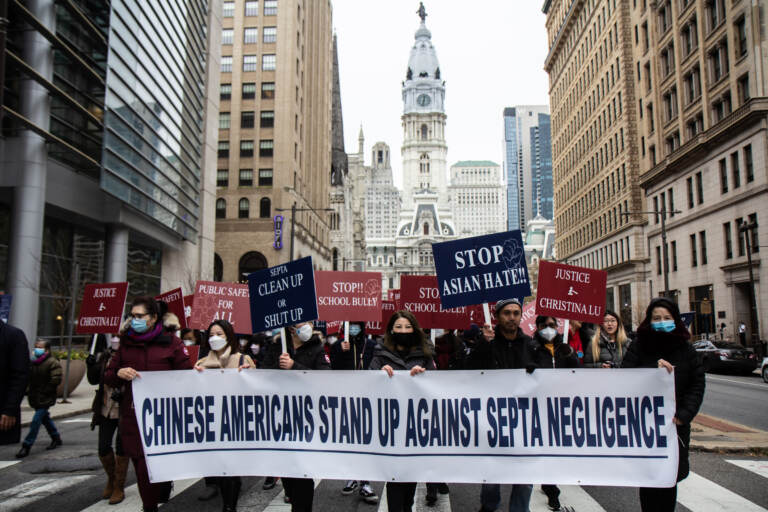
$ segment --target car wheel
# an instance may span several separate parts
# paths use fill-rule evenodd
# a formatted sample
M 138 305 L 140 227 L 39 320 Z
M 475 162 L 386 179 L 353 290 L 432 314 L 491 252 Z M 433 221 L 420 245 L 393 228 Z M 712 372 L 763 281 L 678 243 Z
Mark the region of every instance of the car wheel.
M 764 382 L 768 383 L 768 366 L 762 368 L 762 377 L 764 381 Z

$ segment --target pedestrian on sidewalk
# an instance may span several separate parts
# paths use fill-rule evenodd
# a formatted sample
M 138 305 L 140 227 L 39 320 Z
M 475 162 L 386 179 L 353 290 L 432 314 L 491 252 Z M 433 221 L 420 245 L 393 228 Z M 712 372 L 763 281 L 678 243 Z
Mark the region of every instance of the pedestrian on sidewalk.
M 584 356 L 584 367 L 591 368 L 619 368 L 627 349 L 628 340 L 620 316 L 616 313 L 612 311 L 606 311 L 603 322 L 599 328 L 595 333 L 586 348 Z
M 698 412 L 702 402 L 705 388 L 705 374 L 702 364 L 689 340 L 691 335 L 683 322 L 677 304 L 667 298 L 659 297 L 652 300 L 647 309 L 645 318 L 637 330 L 637 340 L 629 346 L 621 368 L 665 368 L 670 374 L 674 370 L 676 409 L 673 421 L 677 427 L 679 457 L 677 483 L 689 475 L 689 461 L 688 456 L 691 431 L 690 423 Z M 642 512 L 671 512 L 676 508 L 677 485 L 667 488 L 639 488 L 639 495 Z
M 28 385 L 30 366 L 27 340 L 23 331 L 0 320 L 0 445 L 16 444 L 20 441 L 21 427 L 21 403 Z
M 108 499 L 110 504 L 114 505 L 123 501 L 125 497 L 124 490 L 127 472 L 130 459 L 124 453 L 118 428 L 119 424 L 119 401 L 124 391 L 122 387 L 114 388 L 104 383 L 104 375 L 109 361 L 119 348 L 120 340 L 119 336 L 111 336 L 108 348 L 102 343 L 95 355 L 89 355 L 86 361 L 88 382 L 93 385 L 98 385 L 92 405 L 92 412 L 91 431 L 98 426 L 98 456 L 107 475 L 107 483 L 102 494 L 102 499 Z M 113 438 L 115 439 L 113 451 Z
M 29 431 L 16 457 L 23 458 L 27 456 L 37 437 L 41 425 L 43 425 L 51 438 L 51 443 L 45 448 L 50 451 L 62 445 L 62 441 L 59 433 L 49 414 L 49 408 L 56 404 L 57 388 L 62 379 L 62 369 L 58 361 L 50 352 L 50 342 L 46 340 L 38 340 L 33 351 L 28 393 L 28 403 L 35 411 L 34 415 L 29 427 Z
M 171 313 L 167 313 L 167 305 L 148 296 L 134 298 L 131 306 L 129 319 L 125 322 L 121 331 L 120 346 L 108 363 L 104 376 L 104 383 L 114 388 L 124 386 L 124 392 L 120 404 L 119 430 L 125 454 L 131 458 L 136 474 L 138 487 L 145 512 L 157 512 L 159 504 L 169 500 L 173 482 L 150 482 L 139 429 L 134 410 L 131 381 L 141 377 L 141 371 L 185 370 L 192 368 L 192 363 L 189 359 L 186 348 L 181 340 L 173 334 L 179 327 L 178 317 Z

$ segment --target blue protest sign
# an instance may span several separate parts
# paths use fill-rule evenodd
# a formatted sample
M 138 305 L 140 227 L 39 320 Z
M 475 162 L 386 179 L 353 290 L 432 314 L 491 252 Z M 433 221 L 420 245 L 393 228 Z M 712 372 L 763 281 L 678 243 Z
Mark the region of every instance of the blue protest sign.
M 12 299 L 12 295 L 4 294 L 0 294 L 0 321 L 7 323 L 10 313 Z
M 317 318 L 317 308 L 312 258 L 306 257 L 301 259 L 248 274 L 248 281 L 253 332 L 259 332 L 283 327 L 305 321 L 311 321 Z
M 455 240 L 432 245 L 442 308 L 453 308 L 490 302 L 506 298 L 523 298 L 531 294 L 523 244 L 520 230 L 512 231 Z

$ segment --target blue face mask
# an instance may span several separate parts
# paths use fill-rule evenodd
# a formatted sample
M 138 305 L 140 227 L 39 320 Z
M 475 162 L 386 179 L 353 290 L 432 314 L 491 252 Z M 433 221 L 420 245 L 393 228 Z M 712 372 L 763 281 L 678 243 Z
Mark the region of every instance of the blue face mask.
M 45 349 L 43 348 L 34 348 L 33 352 L 36 359 L 40 357 L 45 353 Z
M 139 319 L 133 318 L 131 321 L 131 329 L 135 332 L 140 334 L 146 332 L 148 329 L 147 321 L 144 319 Z
M 674 331 L 676 326 L 674 320 L 665 320 L 667 321 L 654 322 L 650 323 L 653 330 L 663 332 L 670 332 Z
M 349 326 L 349 334 L 352 336 L 356 336 L 360 334 L 361 330 L 360 326 L 356 324 L 353 324 Z

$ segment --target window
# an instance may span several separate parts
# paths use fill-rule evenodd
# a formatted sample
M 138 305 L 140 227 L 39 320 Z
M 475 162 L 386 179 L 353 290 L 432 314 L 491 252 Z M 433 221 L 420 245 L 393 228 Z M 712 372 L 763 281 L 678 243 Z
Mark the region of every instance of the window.
M 232 29 L 222 29 L 222 34 L 221 41 L 222 45 L 231 45 L 233 44 L 233 40 L 234 30 Z
M 715 83 L 717 82 L 728 73 L 729 66 L 727 52 L 727 40 L 723 39 L 713 48 L 708 53 L 708 57 L 710 68 L 711 83 Z
M 650 92 L 652 84 L 652 80 L 651 73 L 650 63 L 646 63 L 645 68 L 645 76 L 646 88 L 648 92 Z
M 277 27 L 263 27 L 263 43 L 275 43 L 277 39 Z
M 700 171 L 695 174 L 696 181 L 697 195 L 697 204 L 703 204 L 704 199 L 703 188 L 703 179 L 702 172 Z
M 707 15 L 709 31 L 715 30 L 725 17 L 725 0 L 707 0 L 705 9 Z
M 221 61 L 221 72 L 226 73 L 231 73 L 232 69 L 232 56 L 222 56 Z
M 254 44 L 258 43 L 258 28 L 253 27 L 249 27 L 244 29 L 244 44 Z
M 229 156 L 229 142 L 227 141 L 219 141 L 218 144 L 218 158 L 228 158 Z
M 730 221 L 723 224 L 723 230 L 725 251 L 725 255 L 726 259 L 731 259 L 733 256 L 732 238 L 731 225 Z
M 724 119 L 727 115 L 731 113 L 731 102 L 730 91 L 727 91 L 719 98 L 715 100 L 712 104 L 712 116 L 714 122 L 718 122 Z
M 741 183 L 741 179 L 739 165 L 739 157 L 738 152 L 731 153 L 731 166 L 732 174 L 733 188 L 739 188 Z
M 674 217 L 675 213 L 675 209 L 673 192 L 673 188 L 669 188 L 667 192 L 668 204 L 669 215 L 670 217 Z
M 427 140 L 428 138 L 428 128 L 426 124 L 422 124 L 420 129 L 421 133 L 421 139 L 423 140 Z
M 258 16 L 259 12 L 258 11 L 259 9 L 258 0 L 249 0 L 245 2 L 245 16 Z
M 680 138 L 679 131 L 675 131 L 675 132 L 665 139 L 665 143 L 667 152 L 669 154 L 675 151 L 680 145 Z
M 663 98 L 665 118 L 667 122 L 677 117 L 678 110 L 677 103 L 677 92 L 676 87 L 672 87 L 668 92 L 664 94 Z
M 240 142 L 240 157 L 252 157 L 254 153 L 254 144 L 253 140 L 244 140 Z
M 753 161 L 752 156 L 751 144 L 744 147 L 743 151 L 745 164 L 746 178 L 747 183 L 754 181 Z
M 699 234 L 699 238 L 701 258 L 701 264 L 706 266 L 707 262 L 707 255 L 706 236 L 706 232 L 702 230 Z
M 736 21 L 735 25 L 735 29 L 736 57 L 740 58 L 746 55 L 748 50 L 747 43 L 747 38 L 745 17 L 743 16 Z
M 218 169 L 217 172 L 217 187 L 227 187 L 228 185 L 228 170 L 226 169 Z
M 683 77 L 686 105 L 691 104 L 699 98 L 701 94 L 700 70 L 698 66 L 695 66 Z
M 656 265 L 657 275 L 661 275 L 662 271 L 662 261 L 661 248 L 660 246 L 656 246 L 656 260 L 657 264 Z
M 665 77 L 672 73 L 675 68 L 674 50 L 674 46 L 672 43 L 661 51 L 661 57 L 663 76 Z
M 259 148 L 259 157 L 273 157 L 273 151 L 274 145 L 273 140 L 261 140 Z
M 697 267 L 698 263 L 696 239 L 696 234 L 691 234 L 690 237 L 691 262 L 691 267 Z
M 243 55 L 243 71 L 247 72 L 258 71 L 258 55 Z
M 759 252 L 759 246 L 757 226 L 757 213 L 752 213 L 754 214 L 749 214 L 749 223 L 754 227 L 750 230 L 751 238 L 750 243 L 751 241 L 751 249 L 753 253 Z
M 694 202 L 693 183 L 693 179 L 692 177 L 688 177 L 686 181 L 687 189 L 688 204 L 688 208 L 690 209 L 694 207 Z
M 249 200 L 245 198 L 241 198 L 238 204 L 238 218 L 243 219 L 249 217 Z
M 259 169 L 258 182 L 258 186 L 263 187 L 271 187 L 273 184 L 273 169 Z
M 239 169 L 239 177 L 238 186 L 243 187 L 248 187 L 253 186 L 253 169 Z
M 221 84 L 220 89 L 220 100 L 230 100 L 231 98 L 232 85 L 230 84 Z
M 735 227 L 738 234 L 738 256 L 745 256 L 745 245 L 744 232 L 740 228 L 743 222 L 743 218 L 736 218 L 735 221 Z
M 256 83 L 242 83 L 242 99 L 254 99 L 256 90 Z
M 263 55 L 262 64 L 262 70 L 267 71 L 274 71 L 276 68 L 276 55 L 272 54 Z
M 264 0 L 264 15 L 267 16 L 273 15 L 277 15 L 277 0 Z
M 700 113 L 695 117 L 689 120 L 686 125 L 686 131 L 688 139 L 692 138 L 703 131 L 703 115 Z
M 219 129 L 229 129 L 230 127 L 230 112 L 220 112 L 219 115 Z
M 651 165 L 655 166 L 657 162 L 655 145 L 650 145 L 648 149 Z
M 218 219 L 222 219 L 226 218 L 226 203 L 225 199 L 219 197 L 216 201 L 216 218 Z
M 737 80 L 737 85 L 739 104 L 743 104 L 750 98 L 749 85 L 749 75 L 750 74 L 746 73 Z
M 672 270 L 674 271 L 678 271 L 677 252 L 676 245 L 676 241 L 672 241 L 671 243 L 672 261 Z
M 726 194 L 728 191 L 728 180 L 726 160 L 724 157 L 723 159 L 719 160 L 720 177 L 721 187 L 721 193 Z
M 241 114 L 241 119 L 240 128 L 254 128 L 254 111 L 242 111 Z
M 698 45 L 696 17 L 694 15 L 689 23 L 684 26 L 681 32 L 681 38 L 684 52 L 684 56 L 688 56 Z
M 653 133 L 655 129 L 655 124 L 653 112 L 653 105 L 652 103 L 648 103 L 647 108 L 649 128 L 649 133 Z
M 658 196 L 653 197 L 654 212 L 658 212 L 659 210 L 659 205 Z M 654 223 L 657 224 L 659 223 L 659 215 L 654 215 Z
M 260 200 L 260 218 L 269 218 L 271 215 L 271 203 L 270 199 L 265 197 Z
M 235 3 L 234 1 L 224 1 L 222 4 L 222 14 L 224 18 L 229 18 L 234 17 Z
M 274 111 L 261 111 L 260 116 L 260 127 L 264 128 L 273 127 L 274 125 Z
M 659 33 L 663 34 L 671 27 L 672 23 L 672 15 L 671 6 L 668 2 L 659 8 L 658 14 L 659 24 Z
M 263 82 L 261 88 L 261 99 L 274 99 L 275 95 L 275 82 Z

